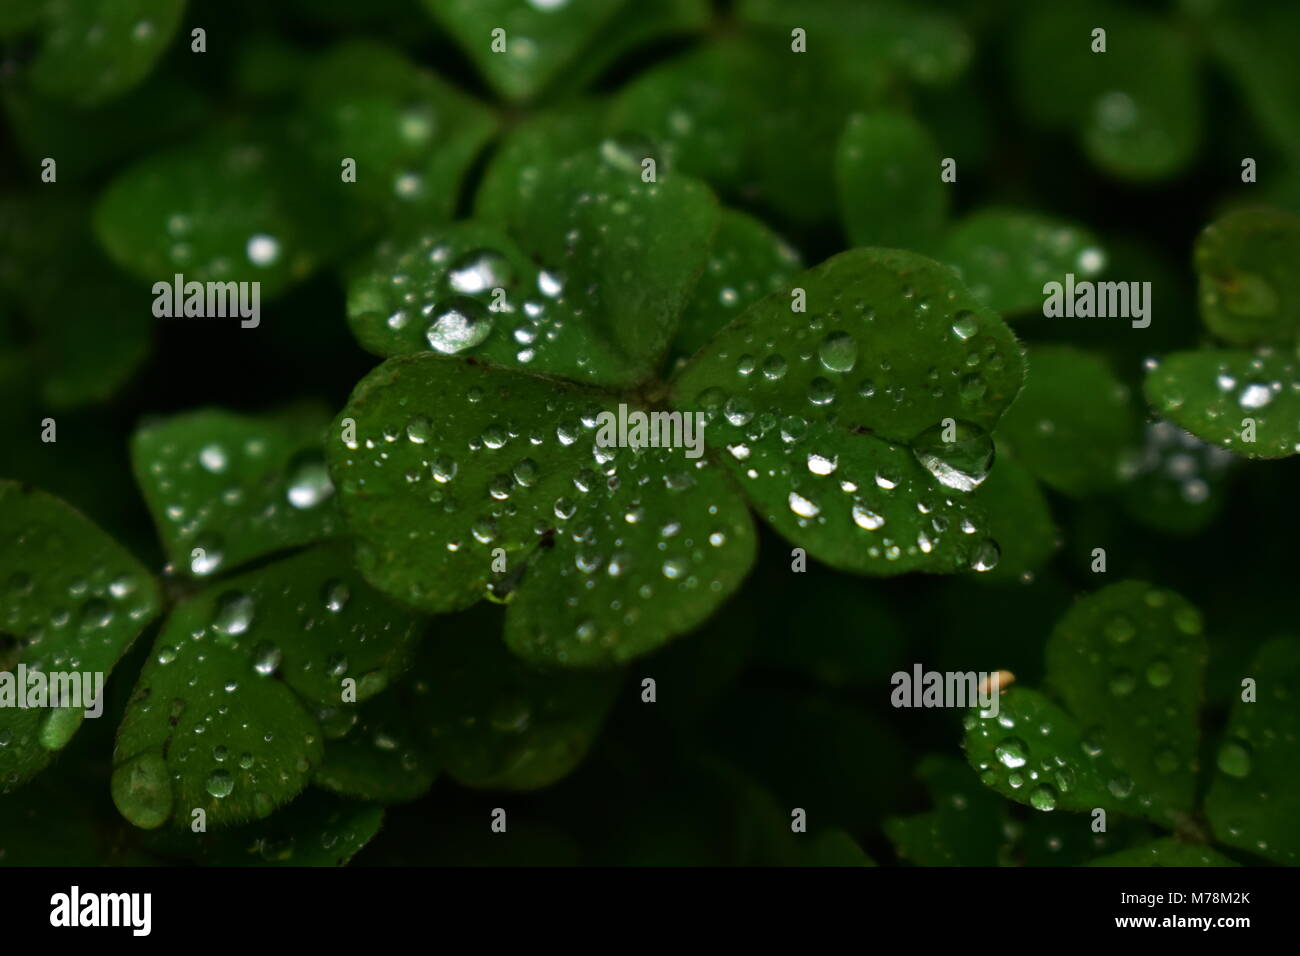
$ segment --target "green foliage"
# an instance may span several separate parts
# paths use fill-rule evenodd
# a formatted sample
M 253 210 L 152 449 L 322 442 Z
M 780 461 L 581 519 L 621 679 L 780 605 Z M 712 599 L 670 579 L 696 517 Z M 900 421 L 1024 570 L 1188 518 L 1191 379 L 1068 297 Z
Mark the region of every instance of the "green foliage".
M 1300 182 L 1294 6 L 1259 0 L 1163 4 L 724 0 L 297 0 L 199 5 L 177 0 L 0 0 L 6 78 L 0 101 L 15 146 L 0 164 L 0 863 L 23 865 L 700 864 L 832 866 L 1208 866 L 1297 862 L 1299 650 L 1289 609 L 1296 453 L 1300 448 Z M 994 711 L 900 708 L 890 684 L 916 662 L 973 675 L 1013 671 Z M 1049 283 L 1150 282 L 1146 316 L 1064 317 L 1045 308 Z M 96 707 L 11 707 L 7 675 L 73 671 L 105 677 Z M 236 283 L 256 283 L 255 314 L 235 314 Z
M 45 673 L 76 672 L 89 682 L 91 674 L 107 675 L 159 609 L 157 584 L 142 566 L 106 534 L 63 501 L 25 485 L 0 481 L 0 539 L 6 543 L 0 555 L 0 579 L 5 589 L 0 629 L 0 666 L 16 687 L 8 687 L 0 716 L 0 793 L 6 793 L 35 776 L 68 744 L 100 688 L 87 686 L 80 691 L 86 706 L 56 706 L 53 697 L 29 710 L 13 696 L 27 693 L 27 683 L 18 681 L 19 668 Z M 56 692 L 51 685 L 42 696 Z
M 178 570 L 195 577 L 205 577 L 234 568 L 275 551 L 328 538 L 339 532 L 339 518 L 320 443 L 326 417 L 307 408 L 261 419 L 215 410 L 194 412 L 143 425 L 133 436 L 131 452 L 135 475 L 171 562 Z

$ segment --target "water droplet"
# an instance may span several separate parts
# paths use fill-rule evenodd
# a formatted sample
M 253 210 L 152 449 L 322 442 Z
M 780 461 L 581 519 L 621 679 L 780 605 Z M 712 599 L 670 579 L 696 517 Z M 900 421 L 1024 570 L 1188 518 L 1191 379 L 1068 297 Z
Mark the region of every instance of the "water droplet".
M 142 754 L 119 766 L 113 772 L 110 785 L 114 803 L 125 818 L 137 827 L 150 830 L 161 826 L 171 814 L 173 799 L 168 768 L 162 757 L 156 754 Z
M 449 286 L 453 291 L 467 295 L 474 295 L 509 286 L 514 277 L 514 270 L 505 255 L 493 249 L 481 248 L 466 252 L 451 264 L 447 276 Z
M 1033 808 L 1046 812 L 1054 810 L 1057 804 L 1057 794 L 1054 788 L 1048 784 L 1041 784 L 1030 793 L 1030 803 Z
M 334 614 L 343 610 L 350 597 L 350 590 L 345 582 L 338 580 L 330 580 L 323 587 L 323 599 L 326 609 Z
M 852 335 L 842 331 L 836 331 L 827 335 L 820 344 L 818 353 L 822 366 L 831 372 L 849 372 L 855 365 L 858 358 L 858 344 Z
M 970 568 L 977 572 L 987 572 L 995 569 L 1001 557 L 1000 548 L 992 538 L 986 538 L 974 549 L 970 561 Z
M 479 301 L 458 294 L 440 302 L 433 308 L 434 316 L 426 331 L 426 339 L 433 350 L 445 354 L 455 354 L 477 346 L 489 335 L 492 327 L 491 314 Z
M 283 655 L 277 646 L 267 641 L 263 641 L 252 653 L 252 669 L 265 678 L 267 678 L 279 669 L 279 662 L 283 660 Z
M 280 252 L 279 242 L 273 237 L 265 234 L 258 234 L 249 238 L 246 247 L 246 254 L 251 263 L 260 267 L 266 267 L 272 265 L 278 260 Z
M 190 561 L 190 571 L 196 576 L 205 576 L 214 573 L 220 566 L 224 558 L 223 546 L 220 539 L 212 535 L 202 535 L 194 541 L 195 547 L 191 550 Z
M 323 456 L 319 451 L 309 450 L 295 455 L 288 468 L 288 485 L 285 497 L 293 507 L 304 510 L 317 507 L 335 492 Z
M 228 461 L 225 450 L 219 445 L 214 443 L 204 446 L 199 453 L 199 461 L 202 467 L 210 473 L 219 474 L 225 471 Z
M 1001 741 L 995 748 L 994 753 L 999 762 L 1009 769 L 1018 769 L 1026 764 L 1029 752 L 1028 748 L 1024 741 L 1017 737 L 1008 737 Z
M 820 508 L 817 504 L 793 491 L 789 492 L 788 501 L 790 510 L 801 517 L 808 518 L 816 517 L 820 512 Z
M 882 516 L 872 511 L 859 503 L 855 503 L 852 508 L 852 516 L 855 524 L 864 529 L 873 531 L 883 527 L 886 522 Z
M 254 612 L 254 601 L 249 595 L 238 591 L 227 591 L 218 598 L 212 624 L 217 631 L 230 636 L 236 636 L 245 633 L 251 625 Z
M 1241 391 L 1238 401 L 1242 408 L 1252 410 L 1262 408 L 1269 404 L 1274 399 L 1274 392 L 1268 385 L 1251 384 Z
M 836 470 L 838 463 L 838 456 L 826 456 L 815 453 L 810 453 L 807 457 L 807 468 L 812 474 L 824 476 L 832 474 Z
M 1148 682 L 1152 687 L 1161 688 L 1169 685 L 1173 678 L 1173 672 L 1168 660 L 1158 659 L 1150 663 L 1146 671 L 1146 675 Z
M 953 318 L 951 328 L 954 334 L 963 341 L 972 338 L 978 331 L 978 324 L 973 313 L 966 311 L 960 311 Z
M 450 482 L 456 475 L 458 468 L 457 463 L 448 455 L 438 455 L 431 461 L 431 472 L 434 480 L 442 484 Z
M 771 381 L 776 381 L 780 379 L 785 375 L 787 368 L 787 361 L 780 355 L 773 354 L 764 359 L 761 370 L 764 377 Z
M 431 435 L 431 424 L 428 418 L 421 416 L 414 416 L 408 422 L 406 428 L 407 440 L 414 444 L 425 444 Z
M 1124 615 L 1115 615 L 1106 622 L 1103 629 L 1106 637 L 1113 644 L 1118 645 L 1126 643 L 1136 635 L 1137 630 L 1131 619 Z
M 987 478 L 993 464 L 995 453 L 992 437 L 979 426 L 959 420 L 947 420 L 928 429 L 912 441 L 913 452 L 918 461 L 944 486 L 965 492 L 971 492 Z
M 658 157 L 653 143 L 646 137 L 633 133 L 622 133 L 606 139 L 600 144 L 600 156 L 609 164 L 624 171 L 640 173 L 644 159 L 654 159 L 658 164 Z
M 208 793 L 214 797 L 220 799 L 230 795 L 233 791 L 235 784 L 234 777 L 229 771 L 222 769 L 216 769 L 208 776 L 205 787 Z
M 1250 774 L 1252 767 L 1251 751 L 1246 742 L 1233 738 L 1224 741 L 1218 752 L 1217 759 L 1217 765 L 1220 771 L 1232 777 L 1240 779 L 1246 777 Z
M 1114 672 L 1109 681 L 1110 692 L 1115 696 L 1125 696 L 1132 692 L 1136 686 L 1136 677 L 1132 672 L 1126 669 L 1121 669 Z
M 809 402 L 815 405 L 823 405 L 831 403 L 835 397 L 835 387 L 830 381 L 822 377 L 816 377 L 809 383 L 807 395 Z
M 50 751 L 57 751 L 66 746 L 80 726 L 85 715 L 85 710 L 80 707 L 61 707 L 53 709 L 44 719 L 39 730 L 39 740 L 42 747 Z

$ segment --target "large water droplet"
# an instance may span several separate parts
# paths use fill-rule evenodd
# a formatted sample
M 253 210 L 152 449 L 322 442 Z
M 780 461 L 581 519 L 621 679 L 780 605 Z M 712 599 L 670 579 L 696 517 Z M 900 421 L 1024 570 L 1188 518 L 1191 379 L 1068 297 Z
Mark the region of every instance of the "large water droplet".
M 1001 741 L 995 748 L 994 752 L 999 762 L 1009 769 L 1016 769 L 1024 766 L 1028 758 L 1028 748 L 1024 741 L 1017 737 L 1008 737 Z
M 312 450 L 297 454 L 289 465 L 288 473 L 289 477 L 286 498 L 293 507 L 304 510 L 316 507 L 332 495 L 334 490 L 323 455 L 318 451 Z
M 220 799 L 230 795 L 235 785 L 234 777 L 229 771 L 222 769 L 217 769 L 210 774 L 206 781 L 205 788 L 209 794 L 216 798 Z
M 41 724 L 39 735 L 39 741 L 46 750 L 57 751 L 66 746 L 81 724 L 85 714 L 84 708 L 78 707 L 60 707 L 50 711 Z
M 227 591 L 218 598 L 212 624 L 215 629 L 226 635 L 235 636 L 245 633 L 251 624 L 254 612 L 254 601 L 248 594 L 236 591 Z
M 1220 771 L 1229 776 L 1240 779 L 1244 778 L 1250 774 L 1252 767 L 1251 750 L 1245 742 L 1234 738 L 1225 741 L 1220 747 L 1217 757 L 1217 765 Z
M 1035 809 L 1046 812 L 1054 810 L 1057 804 L 1057 795 L 1055 790 L 1050 784 L 1042 784 L 1030 792 L 1030 803 Z
M 161 756 L 156 754 L 142 754 L 119 766 L 113 772 L 110 786 L 114 803 L 125 818 L 137 827 L 150 830 L 161 826 L 171 814 L 173 798 L 167 765 Z
M 995 540 L 987 537 L 977 545 L 972 553 L 970 561 L 970 568 L 977 572 L 988 572 L 996 568 L 1001 556 L 1000 548 Z
M 467 295 L 474 295 L 505 287 L 513 280 L 514 270 L 505 255 L 493 249 L 481 248 L 472 250 L 459 257 L 452 263 L 448 272 L 448 284 L 453 291 Z
M 426 331 L 426 339 L 433 350 L 445 354 L 455 354 L 477 346 L 489 335 L 492 327 L 491 315 L 481 302 L 458 294 L 440 302 L 433 309 L 434 316 Z
M 820 344 L 818 353 L 822 366 L 832 372 L 849 372 L 855 365 L 858 358 L 858 343 L 848 332 L 836 331 L 827 335 Z
M 624 171 L 640 173 L 644 159 L 652 159 L 659 163 L 654 144 L 645 136 L 631 132 L 618 134 L 602 141 L 600 148 L 600 156 L 609 164 Z
M 913 452 L 918 461 L 944 486 L 965 492 L 971 492 L 987 478 L 993 463 L 995 452 L 992 438 L 979 426 L 961 420 L 949 419 L 924 431 L 912 443 Z

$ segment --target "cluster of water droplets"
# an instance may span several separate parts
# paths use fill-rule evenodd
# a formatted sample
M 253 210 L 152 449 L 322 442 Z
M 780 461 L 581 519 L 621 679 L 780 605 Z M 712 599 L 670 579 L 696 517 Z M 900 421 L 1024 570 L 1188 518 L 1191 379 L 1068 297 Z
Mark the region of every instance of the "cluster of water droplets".
M 968 566 L 981 572 L 995 567 L 1001 552 L 964 508 L 964 497 L 985 481 L 993 462 L 993 442 L 985 430 L 966 420 L 941 421 L 914 438 L 910 446 L 874 439 L 869 430 L 853 428 L 855 418 L 876 416 L 872 406 L 883 400 L 887 407 L 901 407 L 913 397 L 902 383 L 879 386 L 868 374 L 875 363 L 886 382 L 894 369 L 887 358 L 872 364 L 852 328 L 875 322 L 875 311 L 862 300 L 852 305 L 852 321 L 835 311 L 811 316 L 805 326 L 791 331 L 781 344 L 750 332 L 737 347 L 717 355 L 720 362 L 734 361 L 735 387 L 711 385 L 695 397 L 713 428 L 735 430 L 724 446 L 745 477 L 759 485 L 786 485 L 782 496 L 800 527 L 823 526 L 843 513 L 856 529 L 873 534 L 863 548 L 869 557 L 887 562 L 931 554 L 946 540 L 955 541 Z M 949 370 L 948 386 L 938 367 L 929 370 L 923 399 L 940 398 L 952 387 L 964 403 L 979 403 L 987 387 L 980 368 L 1000 368 L 1004 359 L 994 347 L 979 341 L 979 322 L 972 312 L 958 310 L 951 316 L 949 333 L 965 350 L 966 362 Z M 843 461 L 839 449 L 872 440 L 874 467 L 865 469 L 856 454 Z M 790 402 L 788 382 L 804 381 L 802 409 Z M 920 480 L 917 463 L 938 483 Z M 927 313 L 930 303 L 917 301 L 913 307 Z
M 1176 487 L 1179 497 L 1188 504 L 1199 505 L 1208 501 L 1213 488 L 1238 459 L 1233 453 L 1219 446 L 1204 442 L 1170 422 L 1156 419 L 1146 425 L 1142 448 L 1123 463 L 1121 473 L 1127 481 L 1147 475 Z
M 494 600 L 512 601 L 544 565 L 546 579 L 563 581 L 564 606 L 533 636 L 540 653 L 562 656 L 568 644 L 611 649 L 645 624 L 646 610 L 673 593 L 716 593 L 732 584 L 713 573 L 712 564 L 738 546 L 736 524 L 749 528 L 744 506 L 705 458 L 689 459 L 681 447 L 641 448 L 606 445 L 600 439 L 603 408 L 596 404 L 540 395 L 529 426 L 510 416 L 491 413 L 484 390 L 477 385 L 468 387 L 463 399 L 483 412 L 458 413 L 455 424 L 435 412 L 413 411 L 377 427 L 362 425 L 341 462 L 340 474 L 345 491 L 408 495 L 419 521 L 403 533 L 412 540 L 425 538 L 443 557 L 431 559 L 484 578 Z M 498 547 L 508 555 L 508 572 L 486 576 Z M 463 421 L 482 421 L 466 437 Z
M 19 528 L 3 542 L 12 570 L 0 582 L 0 670 L 14 672 L 21 662 L 29 673 L 107 673 L 134 636 L 156 609 L 156 592 L 145 575 L 107 543 L 73 537 L 45 521 L 35 519 Z M 34 729 L 34 741 L 29 733 L 0 727 L 0 751 L 12 747 L 16 753 L 35 743 L 49 752 L 64 748 L 80 725 L 87 705 L 82 701 L 69 701 L 66 707 L 55 706 L 58 702 L 47 683 L 49 708 Z M 6 792 L 19 782 L 15 771 L 0 781 L 0 792 Z M 83 694 L 93 693 L 94 685 L 82 687 Z
M 285 539 L 291 537 L 289 529 L 310 521 L 327 534 L 335 520 L 326 507 L 335 492 L 321 449 L 307 448 L 291 454 L 281 466 L 282 447 L 274 440 L 252 433 L 239 438 L 205 441 L 197 446 L 191 441 L 164 438 L 141 443 L 148 448 L 147 475 L 154 506 L 167 526 L 163 535 L 183 556 L 185 570 L 197 577 L 208 577 L 228 567 L 227 534 L 246 539 L 250 532 L 274 533 L 277 528 Z
M 1240 446 L 1244 452 L 1251 452 L 1253 442 L 1288 442 L 1293 452 L 1300 452 L 1300 417 L 1295 410 L 1300 402 L 1300 370 L 1296 362 L 1269 348 L 1257 350 L 1242 369 L 1238 362 L 1219 362 L 1215 368 L 1196 368 L 1196 380 L 1180 381 L 1176 379 L 1165 381 L 1158 397 L 1162 410 L 1174 418 L 1193 413 L 1206 417 L 1218 441 L 1229 446 Z M 1249 442 L 1245 439 L 1243 422 L 1246 418 L 1256 423 L 1257 436 Z M 1145 366 L 1149 373 L 1162 368 L 1157 360 L 1149 360 Z M 1290 437 L 1274 438 L 1273 422 L 1281 418 L 1276 435 Z
M 260 589 L 231 587 L 215 595 L 204 618 L 175 618 L 160 638 L 144 680 L 150 692 L 133 702 L 132 722 L 157 728 L 165 720 L 168 738 L 163 753 L 151 749 L 122 764 L 114 772 L 114 797 L 123 813 L 139 826 L 154 826 L 170 814 L 175 794 L 194 794 L 195 780 L 212 802 L 237 797 L 257 818 L 269 814 L 293 776 L 310 771 L 308 755 L 322 737 L 341 736 L 351 728 L 351 720 L 338 720 L 340 709 L 303 695 L 319 694 L 332 702 L 346 677 L 355 679 L 355 701 L 361 702 L 384 690 L 389 680 L 383 667 L 353 666 L 351 659 L 373 660 L 372 642 L 381 649 L 413 637 L 410 616 L 365 602 L 354 609 L 356 584 L 320 570 L 337 565 L 328 552 L 318 550 L 289 560 L 283 584 L 275 581 Z M 267 717 L 284 707 L 305 708 L 280 722 Z M 295 704 L 284 700 L 281 679 L 301 697 Z M 321 721 L 318 725 L 307 717 L 309 710 Z M 292 670 L 284 670 L 291 654 Z
M 457 248 L 458 243 L 428 234 L 401 252 L 390 246 L 380 251 L 380 272 L 370 281 L 384 285 L 379 291 L 369 286 L 353 306 L 362 312 L 366 321 L 381 325 L 395 344 L 409 342 L 443 355 L 468 354 L 481 347 L 498 325 L 509 330 L 506 340 L 514 347 L 514 360 L 526 365 L 534 361 L 538 348 L 561 337 L 566 327 L 565 281 L 561 272 L 518 265 L 505 251 L 487 246 Z
M 1037 289 L 1052 281 L 1064 281 L 1065 273 L 1071 273 L 1079 280 L 1094 279 L 1104 270 L 1107 260 L 1104 250 L 1090 243 L 1083 233 L 1072 227 L 1035 219 L 1011 244 L 1002 232 L 990 230 L 988 241 L 962 243 L 961 248 L 961 265 L 955 266 L 971 293 L 984 302 L 994 298 L 994 282 L 1005 281 L 1005 277 L 1014 276 L 1017 284 L 1022 282 Z M 972 239 L 979 234 L 973 231 L 983 226 L 977 216 L 970 225 Z M 1009 246 L 1023 253 L 1018 255 L 1008 251 Z

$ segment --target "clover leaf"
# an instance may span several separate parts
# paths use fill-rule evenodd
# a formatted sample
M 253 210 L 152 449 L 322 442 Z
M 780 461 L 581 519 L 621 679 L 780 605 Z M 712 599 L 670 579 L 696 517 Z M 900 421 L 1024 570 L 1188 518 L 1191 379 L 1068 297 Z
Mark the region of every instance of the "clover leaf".
M 558 77 L 548 90 L 552 98 L 559 99 L 594 86 L 614 65 L 644 52 L 645 48 L 657 43 L 664 43 L 698 33 L 709 25 L 713 12 L 710 0 L 660 0 L 652 4 L 624 2 L 619 9 L 589 40 L 575 62 Z
M 1300 280 L 1293 266 L 1300 253 L 1300 216 L 1264 207 L 1236 210 L 1210 224 L 1196 239 L 1195 264 L 1199 279 L 1199 301 L 1201 317 L 1208 330 L 1228 344 L 1245 346 L 1275 343 L 1292 343 L 1300 333 Z
M 1024 371 L 1019 345 L 1001 320 L 963 289 L 949 270 L 923 257 L 899 251 L 869 249 L 846 252 L 788 281 L 792 290 L 762 299 L 729 325 L 680 372 L 673 384 L 674 401 L 679 408 L 706 411 L 706 436 L 765 519 L 790 540 L 835 567 L 875 574 L 894 574 L 917 569 L 949 571 L 984 562 L 990 543 L 979 531 L 984 517 L 968 493 L 987 476 L 993 449 L 989 432 L 1019 390 Z M 807 320 L 791 311 L 793 290 L 803 290 L 810 309 Z
M 682 314 L 671 351 L 679 359 L 689 358 L 733 318 L 739 315 L 753 302 L 783 287 L 800 266 L 800 256 L 791 245 L 756 219 L 735 210 L 724 209 L 721 214 L 710 257 Z
M 885 832 L 903 859 L 922 866 L 997 865 L 1002 853 L 1006 812 L 1006 804 L 981 784 L 963 763 L 949 757 L 931 756 L 923 759 L 916 769 L 917 776 L 925 783 L 934 807 L 932 811 L 907 817 L 895 817 L 885 820 Z
M 0 481 L 0 569 L 5 598 L 0 623 L 0 671 L 5 672 L 4 705 L 0 707 L 0 793 L 7 793 L 36 775 L 69 743 L 86 715 L 103 706 L 102 681 L 158 611 L 161 602 L 155 580 L 132 556 L 89 520 L 58 498 L 16 482 Z M 54 704 L 55 676 L 77 674 L 81 697 L 61 706 Z
M 1074 131 L 1091 161 L 1118 178 L 1138 180 L 1160 179 L 1177 173 L 1191 159 L 1201 136 L 1196 56 L 1188 37 L 1173 24 L 1160 17 L 1128 9 L 1107 0 L 1089 0 L 1067 5 L 1037 5 L 1027 13 L 1013 42 L 1017 88 L 1027 113 L 1045 125 Z
M 944 240 L 940 258 L 957 269 L 967 287 L 978 298 L 1007 317 L 1039 310 L 1044 303 L 1044 285 L 1050 281 L 1064 282 L 1068 273 L 1079 279 L 1095 279 L 1106 262 L 1105 252 L 1090 232 L 1057 219 L 1037 213 L 995 207 L 977 211 L 955 224 Z
M 1005 796 L 1040 811 L 1106 812 L 1145 819 L 1173 831 L 1185 842 L 1204 843 L 1209 835 L 1196 810 L 1200 706 L 1207 648 L 1200 613 L 1178 594 L 1137 581 L 1123 581 L 1080 600 L 1059 623 L 1047 643 L 1047 682 L 1062 706 L 1040 691 L 1015 685 L 1001 696 L 999 711 L 971 711 L 966 720 L 965 746 L 968 759 L 985 784 Z M 1251 779 L 1253 746 L 1264 750 L 1257 780 L 1294 774 L 1294 735 L 1286 732 L 1293 715 L 1279 704 L 1295 692 L 1296 641 L 1288 639 L 1266 646 L 1256 664 L 1257 672 L 1270 675 L 1261 711 L 1252 711 L 1253 703 L 1238 705 L 1218 757 L 1218 770 L 1204 808 L 1219 840 L 1283 862 L 1294 861 L 1297 852 L 1287 807 L 1259 804 L 1260 784 Z M 1202 865 L 1220 865 L 1220 854 L 1172 853 L 1164 844 L 1122 855 L 1116 866 L 1164 858 Z M 1270 778 L 1263 785 L 1266 793 L 1285 793 L 1287 787 Z
M 262 302 L 308 276 L 349 238 L 333 228 L 335 206 L 308 189 L 300 170 L 307 164 L 284 134 L 232 129 L 211 133 L 205 140 L 156 153 L 119 174 L 108 187 L 95 209 L 95 229 L 101 243 L 115 264 L 147 282 L 170 282 L 175 274 L 182 274 L 187 282 L 257 282 Z
M 1236 862 L 1207 847 L 1189 845 L 1171 837 L 1166 837 L 1141 846 L 1092 860 L 1088 866 L 1120 866 L 1203 867 L 1238 866 Z
M 1145 384 L 1146 397 L 1158 412 L 1195 435 L 1248 458 L 1282 458 L 1300 452 L 1300 382 L 1295 356 L 1266 347 L 1255 351 L 1210 349 L 1166 355 L 1148 374 Z
M 940 180 L 940 153 L 927 129 L 906 113 L 882 111 L 851 116 L 836 148 L 835 169 L 846 233 L 854 245 L 871 245 L 929 251 L 935 243 L 948 212 L 949 188 Z
M 1300 418 L 1293 347 L 1300 330 L 1300 292 L 1291 265 L 1300 246 L 1300 218 L 1269 208 L 1245 208 L 1230 213 L 1208 226 L 1198 238 L 1195 251 L 1201 317 L 1208 330 L 1231 345 L 1256 345 L 1255 349 L 1206 349 L 1170 354 L 1151 366 L 1144 385 L 1148 401 L 1163 415 L 1200 438 L 1250 458 L 1281 458 L 1300 452 Z
M 152 315 L 139 304 L 148 302 L 147 292 L 115 272 L 96 246 L 88 222 L 72 197 L 48 194 L 35 201 L 8 197 L 0 201 L 0 244 L 6 263 L 0 270 L 0 285 L 11 289 L 23 326 L 31 336 L 16 336 L 2 346 L 13 355 L 21 354 L 40 380 L 41 398 L 56 409 L 73 408 L 104 400 L 120 389 L 147 358 L 151 344 Z
M 1240 89 L 1246 104 L 1263 130 L 1284 148 L 1294 150 L 1300 142 L 1300 86 L 1293 63 L 1293 46 L 1290 41 L 1300 27 L 1300 14 L 1293 5 L 1271 3 L 1266 0 L 1241 0 L 1236 3 L 1184 3 L 1187 12 L 1199 21 L 1197 25 L 1210 49 Z
M 627 0 L 590 0 L 584 3 L 534 3 L 521 0 L 423 0 L 424 6 L 455 39 L 495 90 L 506 99 L 517 101 L 535 98 L 577 55 L 586 43 L 616 16 Z
M 94 105 L 126 92 L 147 75 L 170 42 L 182 18 L 186 5 L 185 0 L 46 0 L 44 14 L 48 24 L 39 53 L 31 68 L 32 83 L 44 94 L 86 106 Z
M 495 129 L 495 121 L 487 109 L 428 71 L 421 70 L 399 53 L 378 43 L 357 41 L 334 48 L 313 66 L 306 86 L 304 107 L 313 157 L 323 182 L 341 193 L 358 219 L 373 218 L 377 209 L 400 221 L 436 222 L 451 217 L 462 178 Z M 349 159 L 355 163 L 355 181 L 345 181 L 340 164 Z
M 383 823 L 384 810 L 376 806 L 343 801 L 310 790 L 303 797 L 272 817 L 235 827 L 197 833 L 178 830 L 151 830 L 143 839 L 151 851 L 162 857 L 208 866 L 342 866 L 374 838 Z
M 1298 721 L 1295 701 L 1300 693 L 1300 640 L 1285 638 L 1269 642 L 1261 648 L 1250 668 L 1250 679 L 1258 684 L 1258 698 L 1247 701 L 1244 694 L 1236 700 L 1216 757 L 1217 771 L 1205 799 L 1206 814 L 1220 842 L 1293 866 L 1300 857 L 1300 844 L 1294 826 L 1297 811 L 1297 766 Z
M 327 455 L 348 524 L 358 539 L 358 566 L 372 583 L 410 605 L 433 613 L 454 610 L 479 601 L 492 585 L 510 604 L 506 636 L 513 649 L 527 656 L 580 664 L 628 658 L 701 621 L 739 583 L 753 558 L 753 531 L 747 512 L 719 468 L 706 458 L 688 460 L 681 449 L 628 449 L 598 446 L 595 432 L 600 411 L 610 411 L 610 397 L 585 387 L 458 359 L 419 355 L 391 359 L 364 379 L 341 414 L 337 436 L 348 419 L 355 423 L 355 437 L 327 442 Z
M 971 52 L 970 39 L 961 23 L 925 4 L 905 3 L 892 0 L 863 4 L 847 0 L 830 0 L 794 7 L 776 0 L 740 0 L 739 17 L 746 22 L 775 30 L 788 37 L 791 28 L 804 27 L 812 50 L 824 43 L 833 59 L 883 62 L 918 83 L 943 84 L 953 80 L 967 65 Z
M 438 634 L 426 642 L 412 671 L 413 691 L 408 720 L 423 736 L 439 766 L 459 782 L 470 787 L 495 790 L 531 790 L 547 786 L 567 775 L 587 753 L 604 721 L 620 682 L 617 672 L 541 672 L 511 655 L 504 646 L 468 632 Z
M 608 141 L 605 159 L 591 150 L 544 166 L 507 184 L 512 193 L 494 206 L 507 211 L 501 223 L 462 223 L 427 232 L 408 244 L 382 246 L 373 263 L 349 284 L 349 318 L 363 345 L 384 355 L 469 353 L 488 362 L 599 385 L 630 387 L 654 372 L 703 265 L 717 225 L 717 203 L 704 185 L 676 175 L 651 184 L 641 181 L 641 158 Z
M 271 553 L 331 537 L 340 530 L 334 493 L 320 445 L 326 418 L 306 408 L 271 418 L 259 418 L 212 410 L 196 411 L 145 424 L 132 437 L 132 459 L 136 476 L 172 564 L 194 577 L 207 577 Z
M 1003 418 L 999 433 L 1026 467 L 1041 481 L 1070 496 L 1085 496 L 1120 485 L 1123 477 L 1122 469 L 1138 439 L 1138 425 L 1128 388 L 1118 379 L 1105 360 L 1093 353 L 1067 346 L 1042 346 L 1030 349 L 1029 362 L 1032 371 L 1022 395 Z
M 255 571 L 227 578 L 173 608 L 143 669 L 118 732 L 112 781 L 113 797 L 122 815 L 141 829 L 190 825 L 200 809 L 206 824 L 232 824 L 264 818 L 297 795 L 322 760 L 323 736 L 321 720 L 342 704 L 364 701 L 382 690 L 408 665 L 410 645 L 416 634 L 415 617 L 392 606 L 358 578 L 346 546 L 334 545 L 305 551 Z
M 403 803 L 417 799 L 427 792 L 437 775 L 437 766 L 417 729 L 411 726 L 406 685 L 402 684 L 357 706 L 342 705 L 321 713 L 322 729 L 326 736 L 323 760 L 312 778 L 313 785 L 343 796 L 382 803 Z
M 865 58 L 855 49 L 842 56 L 806 55 L 791 52 L 789 36 L 744 36 L 703 47 L 663 63 L 628 86 L 615 101 L 610 114 L 611 129 L 649 137 L 673 169 L 703 178 L 726 196 L 763 203 L 793 223 L 823 223 L 836 215 L 835 147 L 848 113 L 874 105 L 881 97 L 890 70 L 883 60 Z M 779 57 L 783 69 L 776 73 L 768 67 L 772 56 Z M 803 145 L 791 150 L 792 141 Z

